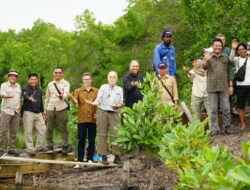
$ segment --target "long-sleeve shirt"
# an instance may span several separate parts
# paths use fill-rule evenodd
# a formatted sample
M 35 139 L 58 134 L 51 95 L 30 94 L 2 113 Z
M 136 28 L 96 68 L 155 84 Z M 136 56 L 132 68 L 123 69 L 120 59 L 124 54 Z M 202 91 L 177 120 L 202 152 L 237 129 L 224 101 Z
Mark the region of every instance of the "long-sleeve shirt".
M 134 82 L 143 82 L 143 77 L 138 75 L 134 75 L 130 73 L 129 74 L 125 76 L 123 82 L 124 88 L 124 92 L 125 106 L 132 108 L 134 103 L 136 103 L 140 100 L 142 100 L 143 96 L 140 90 L 137 86 L 132 86 L 131 84 L 132 80 Z
M 204 69 L 208 70 L 207 87 L 207 92 L 225 92 L 228 90 L 229 84 L 229 80 L 233 80 L 232 69 L 232 64 L 229 57 L 226 55 L 222 54 L 219 56 L 218 57 L 213 55 L 209 61 L 207 66 L 204 65 Z
M 0 92 L 1 96 L 6 95 L 11 95 L 15 97 L 10 98 L 6 98 L 2 97 L 2 101 L 1 110 L 2 111 L 10 115 L 15 115 L 15 111 L 16 113 L 20 113 L 21 103 L 21 88 L 19 84 L 17 83 L 14 84 L 16 85 L 11 85 L 11 83 L 9 82 L 4 82 L 6 83 L 2 83 L 1 86 Z
M 37 86 L 33 88 L 29 85 L 28 85 L 24 87 L 23 90 L 22 94 L 24 99 L 23 108 L 24 111 L 28 111 L 36 113 L 42 113 L 44 112 L 44 108 L 43 104 L 42 95 L 41 89 L 38 87 Z M 33 102 L 28 99 L 31 96 L 37 101 Z
M 235 57 L 235 52 L 236 51 L 232 50 L 230 56 L 230 60 L 233 61 L 234 64 L 236 68 L 236 73 L 239 69 L 239 68 L 243 66 L 245 62 L 246 58 L 243 58 L 239 56 Z M 244 81 L 237 81 L 237 85 L 240 86 L 250 86 L 250 58 L 249 56 L 247 62 L 246 66 L 246 70 L 245 77 Z
M 192 94 L 198 97 L 206 97 L 208 96 L 207 89 L 207 71 L 206 71 L 202 69 L 193 69 L 189 72 L 188 76 L 193 83 L 192 90 Z
M 171 97 L 167 91 L 164 87 L 161 82 L 162 81 L 163 83 L 167 88 L 173 97 L 174 101 L 177 101 L 178 99 L 178 92 L 177 85 L 175 77 L 168 75 L 164 75 L 166 76 L 159 76 L 161 80 L 160 82 L 157 77 L 156 80 L 158 80 L 158 84 L 160 92 L 162 92 L 161 99 L 160 103 L 167 103 L 171 105 L 175 105 L 174 104 Z
M 50 82 L 47 87 L 45 102 L 45 110 L 56 111 L 60 111 L 68 107 L 67 103 L 64 101 L 67 99 L 69 90 L 70 90 L 70 85 L 66 80 L 62 79 L 62 80 L 58 82 L 54 81 Z M 59 94 L 56 89 L 54 85 L 55 82 L 58 88 L 61 93 L 62 95 L 63 93 L 63 97 L 61 100 L 58 96 Z
M 157 68 L 158 70 L 158 65 L 163 62 L 167 64 L 168 66 L 169 73 L 171 76 L 175 76 L 176 74 L 176 64 L 175 53 L 175 49 L 173 45 L 171 45 L 167 48 L 164 43 L 165 42 L 161 42 L 161 43 L 157 45 L 154 51 L 154 66 L 156 74 L 157 75 L 159 74 Z M 167 55 L 166 53 L 167 51 Z
M 123 106 L 123 91 L 121 87 L 117 86 L 112 86 L 108 84 L 105 84 L 101 86 L 98 92 L 98 94 L 96 100 L 99 104 L 98 108 L 105 111 L 109 111 L 118 112 L 118 109 L 115 109 L 110 106 L 117 104 L 122 104 Z

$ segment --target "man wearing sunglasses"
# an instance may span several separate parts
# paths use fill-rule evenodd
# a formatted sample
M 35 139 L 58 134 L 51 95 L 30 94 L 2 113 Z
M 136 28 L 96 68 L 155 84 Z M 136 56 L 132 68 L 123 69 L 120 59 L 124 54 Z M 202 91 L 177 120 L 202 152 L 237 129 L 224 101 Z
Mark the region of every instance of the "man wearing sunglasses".
M 45 104 L 46 115 L 47 127 L 47 138 L 48 148 L 49 150 L 53 150 L 53 130 L 55 126 L 55 122 L 57 118 L 60 125 L 62 140 L 62 154 L 67 154 L 70 150 L 70 148 L 68 144 L 68 133 L 67 129 L 68 115 L 67 110 L 68 112 L 69 106 L 67 100 L 69 91 L 70 89 L 70 84 L 64 79 L 63 78 L 63 71 L 62 67 L 56 67 L 54 70 L 53 74 L 54 80 L 48 84 L 46 93 Z

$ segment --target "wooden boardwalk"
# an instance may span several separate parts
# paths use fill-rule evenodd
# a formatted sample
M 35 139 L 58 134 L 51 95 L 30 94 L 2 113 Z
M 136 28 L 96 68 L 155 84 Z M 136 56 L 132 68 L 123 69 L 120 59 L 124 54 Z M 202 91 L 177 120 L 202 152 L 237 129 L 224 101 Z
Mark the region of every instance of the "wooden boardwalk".
M 68 165 L 78 165 L 87 166 L 104 167 L 116 167 L 119 165 L 115 164 L 104 165 L 101 163 L 97 163 L 79 162 L 71 161 L 53 160 L 38 159 L 28 158 L 16 157 L 8 156 L 2 156 L 1 158 L 0 156 L 0 160 L 13 161 L 13 163 L 16 162 L 23 162 L 27 164 L 27 163 L 34 164 L 51 164 Z
M 1 157 L 0 158 L 0 178 L 8 178 L 15 177 L 17 171 L 23 174 L 36 173 L 44 172 L 50 170 L 58 168 L 67 168 L 75 166 L 73 165 L 78 165 L 92 167 L 118 167 L 119 165 L 114 164 L 110 162 L 110 164 L 108 165 L 104 165 L 101 163 L 96 163 L 78 162 L 74 161 L 74 157 L 72 153 L 70 153 L 67 155 L 63 155 L 56 153 L 50 154 L 52 153 L 41 153 L 43 154 L 38 154 L 34 157 L 30 157 L 27 155 L 22 154 L 18 157 L 9 156 L 5 155 Z

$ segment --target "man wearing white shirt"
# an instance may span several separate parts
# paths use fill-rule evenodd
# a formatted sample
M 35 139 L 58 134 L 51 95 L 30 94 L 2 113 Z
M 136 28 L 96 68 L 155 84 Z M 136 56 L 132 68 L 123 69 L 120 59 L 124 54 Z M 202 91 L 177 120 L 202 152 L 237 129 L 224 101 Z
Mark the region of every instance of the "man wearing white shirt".
M 122 88 L 116 85 L 118 79 L 117 72 L 111 71 L 108 75 L 108 84 L 105 84 L 100 87 L 96 100 L 92 102 L 88 100 L 84 102 L 94 105 L 98 106 L 97 115 L 98 149 L 98 154 L 102 156 L 102 163 L 107 166 L 109 163 L 107 160 L 108 149 L 107 140 L 108 131 L 110 131 L 111 151 L 114 156 L 115 154 L 114 164 L 121 164 L 121 159 L 120 161 L 118 146 L 111 143 L 116 140 L 116 136 L 117 132 L 114 128 L 121 124 L 121 119 L 118 113 L 118 109 L 123 106 L 123 92 Z
M 18 156 L 20 154 L 14 150 L 15 145 L 16 133 L 20 123 L 21 100 L 21 88 L 19 84 L 15 82 L 17 80 L 19 75 L 18 75 L 17 71 L 11 69 L 8 73 L 8 81 L 4 83 L 1 84 L 1 88 L 0 92 L 2 99 L 1 116 L 0 137 L 0 156 L 4 155 L 3 154 L 3 149 L 4 143 L 7 135 L 8 129 L 10 132 L 8 147 L 8 155 Z

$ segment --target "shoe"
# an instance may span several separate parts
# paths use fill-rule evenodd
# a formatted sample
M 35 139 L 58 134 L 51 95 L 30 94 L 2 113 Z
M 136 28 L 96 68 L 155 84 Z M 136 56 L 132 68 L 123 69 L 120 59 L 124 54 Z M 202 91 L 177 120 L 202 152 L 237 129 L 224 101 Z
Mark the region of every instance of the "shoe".
M 72 168 L 76 169 L 80 168 L 80 165 L 76 165 Z
M 72 149 L 70 145 L 63 145 L 62 148 L 62 155 L 66 155 L 71 152 L 72 152 Z
M 220 135 L 220 131 L 212 131 L 210 135 L 211 136 L 215 136 Z
M 102 164 L 105 165 L 109 165 L 109 163 L 106 156 L 104 156 L 106 155 L 102 156 Z
M 232 134 L 234 132 L 231 131 L 229 126 L 225 128 L 224 131 L 225 134 Z
M 72 147 L 69 145 L 66 145 L 62 146 L 62 155 L 67 155 L 68 153 L 72 152 Z
M 88 160 L 87 162 L 91 164 L 93 163 L 93 160 Z
M 34 151 L 38 153 L 39 152 L 47 152 L 49 149 L 46 147 L 41 147 L 43 148 L 38 148 Z
M 32 150 L 28 150 L 26 151 L 27 155 L 31 156 L 35 156 L 36 154 L 36 152 Z
M 54 150 L 53 145 L 49 145 L 48 147 L 47 145 L 47 151 L 53 151 Z
M 238 114 L 238 113 L 235 109 L 234 107 L 231 111 L 231 114 L 237 116 Z
M 20 153 L 14 150 L 9 150 L 7 153 L 7 155 L 15 156 L 19 156 Z
M 115 155 L 114 164 L 121 165 L 122 163 L 119 156 L 117 155 Z
M 63 145 L 65 146 L 62 146 L 62 155 L 67 155 L 68 153 L 67 149 L 68 151 L 68 149 L 67 145 Z

